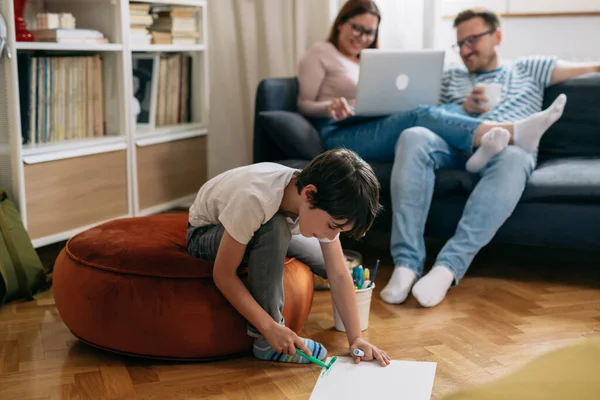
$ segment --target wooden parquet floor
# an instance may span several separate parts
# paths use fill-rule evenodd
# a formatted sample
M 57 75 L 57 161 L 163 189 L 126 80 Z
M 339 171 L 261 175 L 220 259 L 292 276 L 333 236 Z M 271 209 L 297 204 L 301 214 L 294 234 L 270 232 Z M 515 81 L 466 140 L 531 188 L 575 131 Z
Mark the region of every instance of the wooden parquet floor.
M 393 359 L 434 361 L 438 363 L 432 398 L 441 399 L 445 394 L 469 384 L 484 382 L 514 370 L 541 353 L 600 334 L 600 255 L 577 252 L 492 246 L 481 251 L 467 276 L 458 287 L 452 289 L 444 303 L 432 309 L 421 309 L 412 297 L 406 304 L 395 306 L 383 304 L 376 293 L 373 299 L 369 329 L 365 333 L 366 337 L 386 350 Z M 85 399 L 308 399 L 318 376 L 318 368 L 312 365 L 294 366 L 262 362 L 249 357 L 209 363 L 180 363 L 139 360 L 112 354 L 89 347 L 74 338 L 62 322 L 50 293 L 36 301 L 14 303 L 0 308 L 0 400 Z M 315 293 L 313 308 L 302 334 L 322 342 L 332 354 L 347 355 L 345 334 L 334 331 L 331 302 L 328 290 Z M 392 270 L 390 258 L 383 257 L 375 293 L 383 287 Z M 58 252 L 60 245 L 40 250 L 45 262 L 51 262 Z M 365 265 L 372 265 L 377 254 L 365 254 Z

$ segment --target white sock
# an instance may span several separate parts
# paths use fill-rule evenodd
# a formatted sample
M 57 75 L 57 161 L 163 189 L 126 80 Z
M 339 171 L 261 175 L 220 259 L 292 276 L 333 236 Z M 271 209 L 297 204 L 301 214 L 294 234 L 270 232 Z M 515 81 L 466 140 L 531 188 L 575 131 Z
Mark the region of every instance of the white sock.
M 392 275 L 385 288 L 380 293 L 380 297 L 386 302 L 392 304 L 399 304 L 405 301 L 417 277 L 415 271 L 403 266 L 395 267 Z
M 510 138 L 510 132 L 503 128 L 497 127 L 490 130 L 484 134 L 481 140 L 481 145 L 469 159 L 466 164 L 466 170 L 472 173 L 476 173 L 486 166 L 491 159 L 493 157 L 501 151 L 508 145 Z
M 412 289 L 412 293 L 420 304 L 424 307 L 432 307 L 440 303 L 444 298 L 454 279 L 454 275 L 446 266 L 434 266 L 430 272 L 416 283 Z
M 514 144 L 528 151 L 536 151 L 543 135 L 562 115 L 567 99 L 566 94 L 560 94 L 557 98 L 547 109 L 532 115 L 514 124 Z

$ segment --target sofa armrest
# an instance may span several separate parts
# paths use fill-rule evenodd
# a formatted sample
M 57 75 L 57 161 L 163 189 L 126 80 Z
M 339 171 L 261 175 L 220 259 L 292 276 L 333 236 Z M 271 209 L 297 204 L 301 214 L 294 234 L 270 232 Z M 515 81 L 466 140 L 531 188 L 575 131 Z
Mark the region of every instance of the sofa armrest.
M 273 140 L 271 136 L 257 116 L 262 112 L 269 111 L 282 111 L 295 112 L 297 108 L 298 82 L 294 76 L 287 78 L 271 78 L 263 79 L 259 84 L 256 91 L 254 118 L 253 163 L 281 160 L 285 158 L 285 154 Z
M 297 110 L 298 80 L 293 76 L 288 78 L 270 78 L 264 79 L 258 84 L 256 95 L 255 114 L 265 111 L 289 111 L 294 112 Z
M 268 136 L 269 140 L 277 146 L 279 150 L 277 154 L 282 154 L 285 159 L 291 159 L 310 160 L 324 151 L 319 135 L 313 125 L 301 115 L 297 113 L 286 111 L 263 111 L 258 114 L 257 119 L 257 134 Z

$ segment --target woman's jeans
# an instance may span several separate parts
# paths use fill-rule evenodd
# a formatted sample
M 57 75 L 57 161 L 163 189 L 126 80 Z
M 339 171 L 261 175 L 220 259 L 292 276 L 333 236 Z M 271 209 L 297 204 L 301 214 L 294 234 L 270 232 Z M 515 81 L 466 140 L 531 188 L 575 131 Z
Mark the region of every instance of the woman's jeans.
M 392 162 L 394 158 L 394 149 L 401 132 L 409 128 L 417 126 L 427 128 L 440 136 L 451 146 L 457 150 L 469 153 L 473 151 L 474 134 L 482 121 L 465 114 L 459 106 L 453 104 L 441 107 L 435 106 L 422 106 L 388 116 L 371 118 L 351 117 L 348 121 L 332 122 L 319 129 L 319 133 L 325 148 L 330 149 L 342 147 L 352 150 L 367 161 Z
M 391 238 L 391 252 L 396 266 L 404 266 L 413 270 L 419 278 L 422 274 L 426 257 L 424 237 L 425 225 L 433 195 L 436 170 L 445 168 L 456 169 L 464 169 L 466 157 L 448 144 L 440 135 L 421 127 L 407 129 L 402 133 L 395 148 L 396 153 L 391 176 L 391 195 L 393 214 Z M 498 230 L 512 213 L 519 201 L 536 163 L 536 154 L 528 152 L 519 147 L 510 145 L 494 156 L 490 161 L 479 173 L 480 179 L 467 200 L 463 213 L 453 237 L 449 239 L 438 255 L 434 265 L 444 265 L 453 272 L 457 284 L 463 277 L 475 256 L 494 236 Z

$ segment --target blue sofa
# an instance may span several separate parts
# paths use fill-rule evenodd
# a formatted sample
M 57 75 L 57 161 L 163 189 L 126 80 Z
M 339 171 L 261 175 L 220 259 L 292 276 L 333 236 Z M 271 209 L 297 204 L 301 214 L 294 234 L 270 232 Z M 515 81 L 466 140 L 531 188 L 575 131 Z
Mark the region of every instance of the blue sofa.
M 563 116 L 542 138 L 537 166 L 516 209 L 494 237 L 492 242 L 594 250 L 600 249 L 600 74 L 590 74 L 548 88 L 545 93 L 544 109 L 561 93 L 567 93 L 568 101 Z M 256 92 L 253 162 L 276 162 L 301 169 L 324 149 L 313 124 L 297 112 L 296 103 L 298 82 L 293 78 L 269 78 L 260 82 Z M 477 176 L 464 171 L 446 169 L 437 171 L 434 195 L 426 226 L 426 236 L 443 239 L 450 237 L 454 232 L 469 194 L 477 183 Z M 376 220 L 372 230 L 391 231 L 391 207 L 389 195 L 391 163 L 371 163 L 382 185 L 381 203 L 385 210 Z

